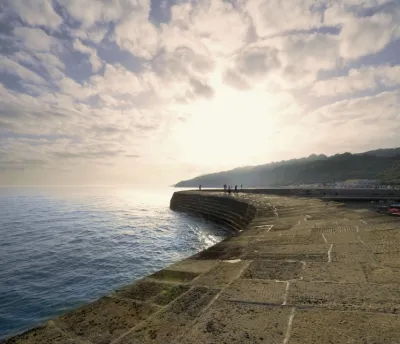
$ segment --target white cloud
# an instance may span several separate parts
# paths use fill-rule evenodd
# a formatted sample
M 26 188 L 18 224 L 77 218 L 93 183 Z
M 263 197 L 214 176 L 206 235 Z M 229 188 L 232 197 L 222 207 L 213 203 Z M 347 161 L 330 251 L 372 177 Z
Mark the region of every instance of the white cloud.
M 97 72 L 101 67 L 102 63 L 97 54 L 96 50 L 83 44 L 80 40 L 76 39 L 73 43 L 73 47 L 75 50 L 80 52 L 89 56 L 89 60 L 92 66 L 92 70 L 93 72 Z
M 319 1 L 309 0 L 298 1 L 288 0 L 244 0 L 244 6 L 247 11 L 253 20 L 257 34 L 260 36 L 266 36 L 275 35 L 286 31 L 295 30 L 307 30 L 316 27 L 322 26 L 322 17 L 321 12 L 317 9 L 322 5 Z
M 341 25 L 341 30 L 339 35 L 340 49 L 340 54 L 343 58 L 351 60 L 364 56 L 377 53 L 383 49 L 391 42 L 400 37 L 400 10 L 398 7 L 390 11 L 373 13 L 373 15 L 365 17 L 358 16 L 354 13 L 350 12 L 348 8 L 341 6 L 333 6 L 326 11 L 326 23 L 332 25 Z
M 160 41 L 158 29 L 150 22 L 146 18 L 138 17 L 135 13 L 132 17 L 128 17 L 117 26 L 115 30 L 114 39 L 121 49 L 131 52 L 133 55 L 147 59 L 151 59 L 157 52 L 160 47 Z M 136 23 L 134 27 L 132 27 L 132 23 Z
M 207 171 L 234 167 L 241 164 L 256 164 L 318 152 L 334 153 L 349 148 L 360 151 L 369 145 L 394 145 L 398 144 L 399 121 L 399 60 L 379 53 L 398 37 L 398 3 L 384 0 L 329 0 L 282 1 L 240 0 L 236 2 L 211 0 L 175 2 L 169 9 L 162 4 L 163 22 L 157 22 L 159 11 L 150 11 L 150 2 L 146 0 L 56 0 L 62 15 L 72 17 L 75 26 L 69 27 L 70 19 L 61 24 L 57 12 L 53 20 L 38 18 L 21 10 L 19 14 L 26 26 L 10 21 L 6 24 L 13 29 L 9 36 L 3 34 L 5 56 L 0 57 L 0 72 L 4 77 L 4 85 L 0 85 L 0 126 L 20 135 L 7 141 L 7 158 L 0 151 L 0 164 L 16 169 L 25 168 L 23 178 L 55 180 L 60 176 L 67 182 L 82 180 L 85 174 L 103 181 L 150 180 L 150 167 L 164 172 L 158 177 L 160 184 L 186 178 L 187 171 Z M 380 64 L 360 66 L 359 58 L 370 54 L 377 54 L 372 60 Z M 333 103 L 329 97 L 318 99 L 309 95 L 328 96 L 346 95 L 346 101 Z M 379 94 L 369 97 L 355 98 L 355 93 L 368 90 Z M 70 48 L 86 55 L 91 67 L 79 60 L 82 56 L 70 53 Z M 352 67 L 346 75 L 322 80 L 327 75 L 342 75 L 351 62 Z M 9 6 L 28 6 L 26 2 L 17 1 Z M 6 73 L 18 76 L 20 82 L 16 83 Z M 34 91 L 35 96 L 25 95 L 26 89 Z M 36 150 L 37 161 L 29 160 Z M 164 21 L 170 8 L 170 21 Z M 0 146 L 4 148 L 5 141 L 0 137 Z M 7 180 L 18 178 L 10 173 Z M 392 91 L 382 93 L 382 86 Z M 325 105 L 311 112 L 318 104 Z M 367 135 L 358 135 L 361 129 Z
M 17 13 L 23 21 L 30 25 L 37 26 L 44 26 L 55 29 L 59 27 L 62 22 L 62 18 L 56 13 L 52 5 L 52 0 L 28 0 L 30 1 L 22 0 L 6 0 L 15 13 Z
M 5 73 L 10 73 L 18 76 L 25 81 L 41 84 L 45 83 L 44 79 L 40 76 L 34 72 L 12 60 L 6 57 L 1 57 L 0 55 L 0 72 Z
M 132 13 L 143 12 L 148 14 L 150 9 L 150 1 L 146 0 L 117 0 L 113 1 L 105 0 L 87 0 L 83 1 L 79 0 L 57 0 L 63 6 L 64 6 L 72 17 L 77 20 L 85 27 L 89 27 L 99 22 L 104 22 L 117 21 L 126 16 L 130 16 Z
M 16 27 L 14 30 L 14 36 L 22 43 L 24 48 L 34 51 L 50 51 L 53 46 L 57 45 L 57 41 L 40 29 L 23 27 Z
M 345 94 L 346 95 L 356 92 L 376 89 L 381 85 L 385 87 L 391 87 L 400 85 L 400 65 L 392 66 L 385 65 L 383 66 L 372 66 L 349 70 L 348 75 L 325 80 L 317 81 L 313 86 L 311 90 L 312 93 L 317 96 L 337 96 Z

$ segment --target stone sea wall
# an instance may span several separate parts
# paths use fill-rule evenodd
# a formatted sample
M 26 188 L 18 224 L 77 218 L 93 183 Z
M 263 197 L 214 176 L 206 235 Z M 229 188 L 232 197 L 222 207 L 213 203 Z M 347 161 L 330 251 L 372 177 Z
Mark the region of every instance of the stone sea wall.
M 195 193 L 188 191 L 186 192 L 175 192 L 170 202 L 170 208 L 175 211 L 179 211 L 197 214 L 214 221 L 225 225 L 236 231 L 241 230 L 250 223 L 257 213 L 257 209 L 252 205 L 235 198 L 236 197 L 224 197 Z

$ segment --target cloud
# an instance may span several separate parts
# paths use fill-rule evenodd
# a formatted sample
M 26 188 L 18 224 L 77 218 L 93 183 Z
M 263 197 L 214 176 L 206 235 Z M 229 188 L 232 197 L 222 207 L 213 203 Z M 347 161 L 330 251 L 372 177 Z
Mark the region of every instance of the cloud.
M 57 43 L 52 37 L 46 34 L 43 30 L 35 28 L 19 27 L 14 28 L 14 36 L 22 45 L 26 49 L 33 51 L 50 51 L 53 45 L 56 45 Z
M 87 46 L 83 44 L 80 40 L 76 39 L 73 43 L 73 48 L 77 51 L 89 56 L 89 60 L 92 66 L 92 72 L 96 72 L 102 67 L 102 63 L 97 54 L 96 50 Z
M 245 165 L 252 165 L 319 152 L 334 153 L 343 150 L 360 150 L 380 145 L 379 137 L 385 145 L 400 145 L 398 121 L 400 73 L 400 60 L 396 53 L 400 43 L 399 37 L 400 3 L 392 0 L 333 0 L 322 2 L 318 0 L 240 0 L 226 1 L 212 0 L 163 2 L 159 10 L 147 0 L 81 0 L 32 1 L 8 0 L 1 7 L 3 11 L 0 39 L 2 46 L 0 58 L 0 152 L 1 178 L 8 182 L 60 182 L 59 177 L 67 183 L 100 181 L 165 183 L 169 185 L 176 179 L 185 179 L 187 171 L 211 171 Z M 163 172 L 152 178 L 154 170 Z
M 339 35 L 340 49 L 340 55 L 346 59 L 353 60 L 363 56 L 377 53 L 387 46 L 391 42 L 400 37 L 400 28 L 399 24 L 400 18 L 400 10 L 398 6 L 388 11 L 377 12 L 369 16 L 357 16 L 355 12 L 350 12 L 348 8 L 339 5 L 335 5 L 328 9 L 325 16 L 328 24 L 341 26 L 341 30 Z M 387 3 L 387 1 L 379 1 L 375 2 L 371 1 L 365 4 L 372 6 Z
M 62 22 L 62 18 L 57 14 L 52 5 L 52 0 L 30 0 L 29 2 L 24 0 L 6 0 L 6 2 L 13 12 L 16 14 L 26 23 L 33 26 L 43 26 L 48 27 L 54 29 L 58 28 Z
M 22 79 L 27 82 L 32 82 L 37 84 L 41 84 L 45 83 L 45 80 L 39 75 L 35 73 L 29 69 L 8 58 L 3 56 L 2 58 L 0 55 L 0 73 L 13 74 L 18 76 Z
M 322 26 L 322 6 L 318 1 L 310 0 L 299 1 L 285 0 L 271 0 L 267 1 L 259 0 L 247 0 L 243 2 L 245 8 L 253 20 L 256 31 L 259 36 L 270 36 L 293 30 L 308 30 L 317 27 Z
M 394 87 L 400 85 L 400 65 L 394 66 L 384 65 L 382 66 L 374 66 L 364 67 L 357 69 L 352 69 L 348 71 L 347 75 L 325 80 L 317 81 L 312 87 L 311 92 L 317 96 L 330 96 L 347 95 L 352 93 L 365 91 L 368 90 L 374 90 L 380 87 Z

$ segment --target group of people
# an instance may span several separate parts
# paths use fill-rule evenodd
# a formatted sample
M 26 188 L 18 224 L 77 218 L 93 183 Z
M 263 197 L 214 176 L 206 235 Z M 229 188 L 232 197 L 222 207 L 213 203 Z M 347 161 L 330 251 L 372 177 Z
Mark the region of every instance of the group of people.
M 230 194 L 232 192 L 231 185 L 224 184 L 224 192 L 228 192 Z M 238 185 L 235 185 L 234 190 L 234 192 L 238 192 Z M 241 190 L 242 190 L 243 185 L 240 186 Z
M 224 192 L 228 192 L 230 194 L 232 191 L 231 185 L 224 184 Z M 234 192 L 238 192 L 238 185 L 235 185 L 234 188 Z M 199 188 L 200 191 L 202 189 L 202 185 L 200 183 Z M 244 185 L 240 185 L 240 189 L 242 190 L 243 186 Z

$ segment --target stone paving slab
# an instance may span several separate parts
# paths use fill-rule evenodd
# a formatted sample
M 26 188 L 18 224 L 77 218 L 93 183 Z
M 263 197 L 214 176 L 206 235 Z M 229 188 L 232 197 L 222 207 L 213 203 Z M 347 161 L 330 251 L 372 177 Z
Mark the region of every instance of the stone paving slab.
M 242 344 L 249 343 L 253 344 L 266 343 L 283 343 L 285 336 L 288 318 L 291 310 L 287 308 L 269 308 L 264 306 L 251 304 L 218 301 L 214 303 L 206 313 L 202 315 L 188 333 L 177 342 L 181 344 L 223 343 L 236 344 Z
M 326 262 L 307 262 L 302 272 L 302 277 L 304 281 L 326 281 L 340 283 L 366 283 L 367 281 L 364 271 L 363 266 L 357 262 L 353 263 L 335 262 L 328 263 Z
M 83 307 L 69 314 L 57 318 L 54 322 L 61 330 L 70 336 L 83 340 L 88 340 L 92 343 L 96 344 L 109 343 L 116 339 L 120 336 L 158 310 L 158 306 L 127 300 L 121 300 L 107 297 L 103 297 L 97 301 Z
M 383 283 L 400 284 L 400 265 L 394 266 L 387 266 L 383 264 L 379 263 L 375 263 L 371 264 L 364 264 L 364 269 L 367 281 L 371 283 Z
M 249 261 L 237 261 L 235 260 L 231 262 L 225 262 L 223 261 L 208 272 L 205 273 L 191 283 L 197 285 L 210 286 L 208 287 L 220 288 L 224 287 L 228 284 L 233 280 L 238 278 L 249 264 Z
M 290 280 L 302 278 L 301 277 L 303 273 L 304 263 L 297 261 L 277 261 L 257 260 L 252 262 L 242 275 L 241 278 L 252 279 L 281 280 Z
M 200 260 L 190 259 L 187 259 L 180 261 L 171 265 L 167 267 L 169 269 L 167 270 L 181 271 L 190 272 L 200 274 L 208 271 L 220 263 L 220 260 Z
M 191 326 L 194 320 L 198 318 L 204 309 L 213 299 L 216 295 L 218 291 L 203 287 L 195 287 L 190 290 L 154 316 L 127 333 L 114 344 L 129 344 L 136 343 L 140 344 L 155 343 L 164 344 L 178 342 L 176 338 L 184 334 Z
M 61 331 L 60 329 L 53 325 L 49 324 L 50 325 L 38 327 L 28 331 L 20 335 L 13 337 L 6 341 L 7 344 L 53 344 L 83 344 L 88 343 L 71 337 L 70 337 Z
M 400 309 L 400 289 L 397 284 L 380 284 L 358 283 L 341 283 L 294 281 L 290 285 L 288 296 L 287 304 L 292 305 L 298 305 L 320 307 L 332 309 L 349 310 L 353 310 L 376 311 L 388 313 L 399 313 Z
M 152 279 L 143 279 L 134 284 L 120 289 L 113 293 L 113 296 L 117 298 L 132 299 L 132 300 L 143 301 L 154 303 L 161 306 L 166 305 L 176 298 L 181 294 L 189 290 L 190 287 L 188 285 L 180 284 L 174 284 L 151 280 Z
M 285 299 L 286 287 L 286 283 L 284 282 L 271 281 L 257 280 L 239 279 L 230 284 L 222 293 L 220 297 L 221 300 L 253 302 L 282 305 Z
M 297 309 L 293 318 L 292 329 L 289 344 L 320 344 L 324 343 L 335 344 L 371 344 L 375 343 L 394 344 L 398 344 L 400 336 L 400 316 L 396 315 L 362 312 L 356 312 L 308 309 L 307 310 Z

